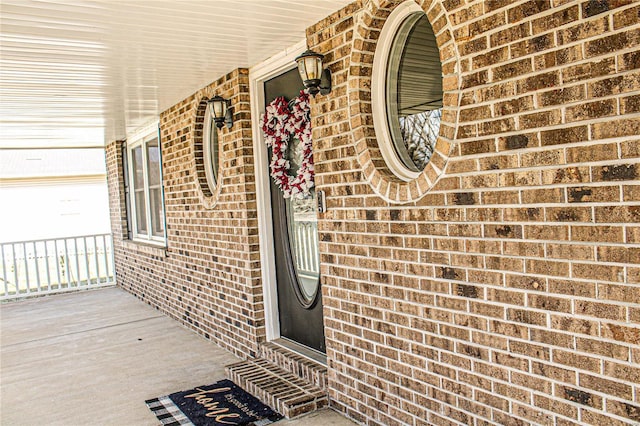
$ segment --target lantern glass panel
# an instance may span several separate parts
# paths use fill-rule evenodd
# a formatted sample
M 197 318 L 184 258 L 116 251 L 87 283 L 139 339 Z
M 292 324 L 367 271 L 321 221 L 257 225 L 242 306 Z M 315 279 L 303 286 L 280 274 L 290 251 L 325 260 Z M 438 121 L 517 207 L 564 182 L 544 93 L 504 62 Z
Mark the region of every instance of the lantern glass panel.
M 312 80 L 319 79 L 321 74 L 322 68 L 322 62 L 317 57 L 312 56 L 304 58 L 306 73 L 307 71 L 307 79 Z
M 225 116 L 226 110 L 226 101 L 222 100 L 215 100 L 213 103 L 213 112 L 214 118 L 222 118 Z

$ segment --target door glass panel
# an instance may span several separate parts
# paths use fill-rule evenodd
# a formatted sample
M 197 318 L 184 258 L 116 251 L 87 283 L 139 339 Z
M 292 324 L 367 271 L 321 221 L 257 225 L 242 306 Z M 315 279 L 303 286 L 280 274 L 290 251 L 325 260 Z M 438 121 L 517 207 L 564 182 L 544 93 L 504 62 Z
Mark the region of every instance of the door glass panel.
M 317 234 L 316 197 L 315 190 L 311 190 L 311 195 L 304 199 L 287 199 L 287 217 L 290 248 L 297 277 L 299 289 L 302 297 L 308 304 L 314 300 L 319 286 L 319 255 Z
M 315 299 L 320 281 L 318 237 L 316 206 L 317 202 L 315 188 L 312 188 L 309 195 L 302 199 L 294 198 L 286 199 L 287 225 L 288 229 L 290 250 L 296 275 L 299 294 L 306 303 L 311 303 Z M 294 139 L 290 142 L 288 156 L 291 166 L 290 173 L 295 174 L 301 165 L 303 157 L 302 144 L 298 139 Z

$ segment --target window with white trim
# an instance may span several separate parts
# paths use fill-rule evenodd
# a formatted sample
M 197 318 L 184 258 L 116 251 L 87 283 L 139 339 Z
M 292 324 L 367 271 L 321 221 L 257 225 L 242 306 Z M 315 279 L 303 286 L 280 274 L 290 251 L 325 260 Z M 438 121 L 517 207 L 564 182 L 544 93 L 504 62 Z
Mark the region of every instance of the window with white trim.
M 133 239 L 165 243 L 165 221 L 160 148 L 157 125 L 154 130 L 150 130 L 131 140 L 127 145 L 129 184 L 129 196 L 132 232 Z
M 219 156 L 218 130 L 214 121 L 212 111 L 213 107 L 212 103 L 208 103 L 206 108 L 203 131 L 203 158 L 204 160 L 206 180 L 211 194 L 215 193 L 218 178 Z
M 397 7 L 388 18 L 383 27 L 375 54 L 372 81 L 372 97 L 374 125 L 379 138 L 381 151 L 389 168 L 402 180 L 408 181 L 417 177 L 424 169 L 430 160 L 438 137 L 443 105 L 442 72 L 439 50 L 433 30 L 427 16 L 414 1 L 408 0 Z

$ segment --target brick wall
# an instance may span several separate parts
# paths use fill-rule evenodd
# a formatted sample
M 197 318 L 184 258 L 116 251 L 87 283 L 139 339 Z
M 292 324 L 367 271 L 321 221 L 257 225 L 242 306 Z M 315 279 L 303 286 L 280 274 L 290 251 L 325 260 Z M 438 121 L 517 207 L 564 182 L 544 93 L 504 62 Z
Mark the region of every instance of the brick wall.
M 313 107 L 314 149 L 318 187 L 326 191 L 329 210 L 319 220 L 331 400 L 336 407 L 365 424 L 498 424 L 619 425 L 640 423 L 640 4 L 632 1 L 502 0 L 421 0 L 437 35 L 443 61 L 445 96 L 445 123 L 434 160 L 436 164 L 411 183 L 398 182 L 384 166 L 373 128 L 370 99 L 371 71 L 376 41 L 386 17 L 398 2 L 361 0 L 307 29 L 308 46 L 324 54 L 333 74 L 334 92 L 317 98 Z
M 248 81 L 248 71 L 240 68 L 162 113 L 160 119 L 167 230 L 167 248 L 159 248 L 127 240 L 122 176 L 121 141 L 107 145 L 107 161 L 112 225 L 118 285 L 202 335 L 240 356 L 253 356 L 265 335 L 257 231 Z M 223 128 L 219 134 L 222 154 L 216 191 L 211 194 L 202 178 L 201 159 L 196 161 L 202 154 L 201 144 L 193 143 L 201 136 L 206 100 L 216 94 L 231 100 L 234 110 L 234 124 L 231 129 Z

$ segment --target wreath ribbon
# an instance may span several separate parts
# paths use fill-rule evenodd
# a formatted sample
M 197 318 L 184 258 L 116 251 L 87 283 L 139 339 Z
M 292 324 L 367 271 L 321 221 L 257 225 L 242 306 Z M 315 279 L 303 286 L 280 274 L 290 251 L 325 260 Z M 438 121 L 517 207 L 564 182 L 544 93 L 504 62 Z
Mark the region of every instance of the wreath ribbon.
M 272 148 L 272 156 L 270 166 L 270 173 L 275 183 L 282 191 L 285 198 L 306 198 L 314 184 L 314 170 L 310 116 L 310 98 L 306 90 L 301 90 L 300 95 L 288 103 L 284 97 L 277 97 L 269 104 L 261 118 L 261 126 L 267 146 Z M 302 162 L 295 176 L 290 175 L 291 163 L 286 157 L 290 141 L 295 138 L 299 139 L 302 145 Z

